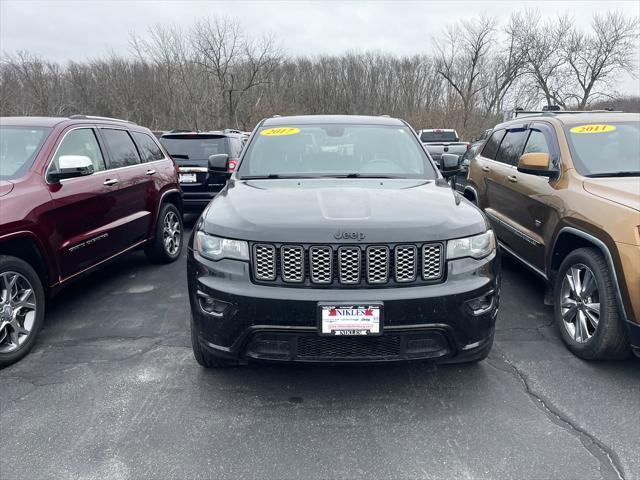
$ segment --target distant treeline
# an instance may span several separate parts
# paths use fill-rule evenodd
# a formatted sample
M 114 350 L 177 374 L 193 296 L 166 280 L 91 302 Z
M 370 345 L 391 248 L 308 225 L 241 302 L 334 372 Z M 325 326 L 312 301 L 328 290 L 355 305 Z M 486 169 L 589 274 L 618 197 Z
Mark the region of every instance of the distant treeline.
M 431 39 L 431 51 L 422 55 L 399 56 L 381 52 L 351 52 L 340 55 L 290 56 L 280 48 L 275 36 L 253 37 L 243 31 L 238 21 L 226 18 L 200 19 L 189 30 L 158 24 L 143 35 L 131 35 L 129 55 L 112 54 L 105 58 L 61 64 L 23 52 L 3 53 L 0 69 L 0 115 L 67 115 L 79 113 L 126 118 L 155 129 L 190 128 L 204 130 L 233 127 L 250 130 L 259 119 L 276 114 L 388 114 L 406 119 L 416 128 L 454 127 L 467 138 L 503 119 L 503 112 L 518 107 L 529 109 L 554 104 L 573 109 L 585 109 L 596 105 L 638 111 L 639 97 L 620 98 L 616 81 L 622 72 L 637 73 L 639 20 L 614 12 L 594 16 L 589 30 L 579 29 L 568 15 L 544 20 L 534 10 L 513 14 L 505 25 L 498 25 L 494 19 L 482 17 L 452 24 Z

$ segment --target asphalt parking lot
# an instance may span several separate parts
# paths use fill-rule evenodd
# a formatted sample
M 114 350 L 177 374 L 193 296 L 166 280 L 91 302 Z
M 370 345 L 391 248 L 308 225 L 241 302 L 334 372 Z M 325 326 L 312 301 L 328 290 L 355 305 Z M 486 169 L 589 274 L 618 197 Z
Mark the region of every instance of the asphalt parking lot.
M 33 352 L 17 364 L 0 371 L 0 479 L 69 478 L 108 479 L 231 478 L 323 478 L 598 479 L 640 479 L 640 359 L 607 363 L 587 363 L 571 355 L 561 342 L 548 308 L 542 304 L 543 284 L 513 261 L 505 261 L 502 301 L 495 346 L 488 360 L 476 365 L 434 367 L 427 364 L 379 366 L 287 366 L 259 364 L 225 370 L 205 371 L 193 360 L 188 333 L 189 312 L 184 261 L 164 266 L 149 265 L 142 253 L 135 253 L 67 289 L 49 305 L 45 327 Z

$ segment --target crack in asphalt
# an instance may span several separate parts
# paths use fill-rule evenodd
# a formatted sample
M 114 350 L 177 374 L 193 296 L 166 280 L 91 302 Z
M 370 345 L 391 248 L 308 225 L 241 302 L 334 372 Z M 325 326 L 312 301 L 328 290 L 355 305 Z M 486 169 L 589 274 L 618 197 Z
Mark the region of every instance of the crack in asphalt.
M 625 480 L 624 470 L 616 453 L 594 436 L 576 424 L 559 410 L 548 400 L 531 388 L 529 380 L 526 375 L 501 352 L 499 358 L 491 356 L 487 359 L 487 363 L 494 368 L 505 373 L 510 373 L 520 381 L 524 388 L 525 393 L 532 399 L 534 404 L 554 423 L 578 438 L 586 450 L 599 462 L 601 475 L 606 480 Z M 498 365 L 492 362 L 500 363 Z

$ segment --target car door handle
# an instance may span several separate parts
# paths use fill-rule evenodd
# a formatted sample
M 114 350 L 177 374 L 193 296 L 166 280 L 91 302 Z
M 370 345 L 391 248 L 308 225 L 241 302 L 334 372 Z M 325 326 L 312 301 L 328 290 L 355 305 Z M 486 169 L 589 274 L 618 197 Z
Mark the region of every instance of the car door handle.
M 146 175 L 154 175 L 156 172 L 156 170 L 152 169 L 150 169 L 146 171 Z
M 117 179 L 108 179 L 102 183 L 104 184 L 102 185 L 109 186 L 113 186 L 119 183 L 119 180 Z
M 482 171 L 487 172 L 491 170 L 490 167 L 486 166 L 483 166 L 481 167 Z
M 509 175 L 511 176 L 507 176 L 507 178 L 510 182 L 515 183 L 519 182 L 518 181 L 517 177 L 514 175 Z

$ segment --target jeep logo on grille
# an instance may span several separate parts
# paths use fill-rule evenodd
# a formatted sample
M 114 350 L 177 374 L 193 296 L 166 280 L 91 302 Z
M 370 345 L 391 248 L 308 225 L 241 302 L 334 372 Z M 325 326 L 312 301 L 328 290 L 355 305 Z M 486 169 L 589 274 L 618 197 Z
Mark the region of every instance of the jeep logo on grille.
M 354 231 L 352 232 L 342 231 L 338 231 L 334 234 L 334 238 L 338 240 L 342 239 L 345 240 L 356 240 L 361 241 L 365 239 L 366 238 L 366 234 L 359 232 Z

